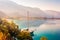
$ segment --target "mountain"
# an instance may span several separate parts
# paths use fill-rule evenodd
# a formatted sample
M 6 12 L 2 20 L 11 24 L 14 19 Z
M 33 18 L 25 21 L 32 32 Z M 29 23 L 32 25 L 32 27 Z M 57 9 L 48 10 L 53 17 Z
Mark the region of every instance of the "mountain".
M 0 12 L 0 18 L 3 18 L 7 16 L 6 14 L 1 11 Z
M 0 0 L 0 10 L 2 11 L 7 15 L 11 17 L 19 17 L 23 16 L 26 17 L 28 12 L 29 14 L 29 16 L 34 17 L 46 17 L 50 18 L 55 17 L 60 17 L 60 12 L 56 11 L 49 10 L 45 11 L 44 11 L 39 8 L 35 8 L 27 7 L 20 5 L 17 4 L 17 3 L 7 0 Z
M 54 17 L 55 18 L 60 18 L 60 12 L 52 10 L 47 10 L 44 12 L 48 15 L 49 15 L 50 18 Z
M 47 16 L 43 11 L 38 8 L 34 8 L 22 6 L 17 4 L 14 2 L 7 0 L 4 1 L 5 0 L 0 1 L 0 10 L 1 10 L 7 14 L 7 15 L 12 16 L 27 16 L 28 11 L 29 13 L 29 15 L 34 17 Z

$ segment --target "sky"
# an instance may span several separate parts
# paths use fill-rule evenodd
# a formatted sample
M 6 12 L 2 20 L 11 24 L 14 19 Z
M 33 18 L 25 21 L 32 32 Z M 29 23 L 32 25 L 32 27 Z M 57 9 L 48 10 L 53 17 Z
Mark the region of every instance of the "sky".
M 39 8 L 43 10 L 53 10 L 60 11 L 60 0 L 10 0 L 12 1 L 17 3 L 17 4 L 29 7 L 34 7 Z

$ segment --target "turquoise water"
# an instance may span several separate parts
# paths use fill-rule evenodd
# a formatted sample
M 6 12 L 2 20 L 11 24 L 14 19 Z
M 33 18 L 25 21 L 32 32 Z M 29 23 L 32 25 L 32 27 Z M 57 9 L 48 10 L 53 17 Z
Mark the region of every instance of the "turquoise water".
M 43 31 L 37 30 L 39 31 L 34 31 L 34 34 L 33 39 L 36 40 L 40 40 L 40 38 L 44 36 L 45 37 L 49 40 L 60 40 L 60 30 L 54 30 L 52 33 L 52 30 L 48 31 L 50 30 Z M 41 25 L 46 23 L 48 23 L 46 24 L 51 23 L 54 27 L 56 24 L 60 24 L 60 20 L 56 21 L 57 20 L 49 20 L 51 21 L 47 20 L 48 21 L 44 20 L 31 20 L 29 21 L 30 27 L 37 27 L 37 28 Z M 15 20 L 16 24 L 18 24 L 19 25 L 21 29 L 26 28 L 27 28 L 27 21 L 25 20 Z M 59 25 L 57 25 L 57 26 L 58 26 Z
M 35 34 L 34 39 L 35 40 L 40 40 L 41 37 L 45 37 L 49 40 L 60 40 L 60 31 L 55 31 L 57 32 L 52 33 L 54 32 L 44 32 L 40 33 L 42 32 Z

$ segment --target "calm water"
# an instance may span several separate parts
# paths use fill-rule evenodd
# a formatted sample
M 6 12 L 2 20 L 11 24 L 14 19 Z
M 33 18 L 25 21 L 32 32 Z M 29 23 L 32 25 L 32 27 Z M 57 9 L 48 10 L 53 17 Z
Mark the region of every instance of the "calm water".
M 41 37 L 45 37 L 49 40 L 60 40 L 60 20 L 30 20 L 29 23 L 29 28 L 32 30 L 36 30 L 34 31 L 34 35 L 33 39 L 36 40 L 40 40 Z M 27 25 L 27 20 L 14 20 L 16 24 L 18 24 L 22 30 L 24 28 L 28 28 Z
M 46 22 L 44 21 L 46 20 L 30 20 L 29 23 L 29 27 L 37 27 Z M 27 22 L 28 24 L 27 20 L 14 20 L 16 24 L 17 24 L 21 27 L 19 28 L 27 28 L 28 25 Z

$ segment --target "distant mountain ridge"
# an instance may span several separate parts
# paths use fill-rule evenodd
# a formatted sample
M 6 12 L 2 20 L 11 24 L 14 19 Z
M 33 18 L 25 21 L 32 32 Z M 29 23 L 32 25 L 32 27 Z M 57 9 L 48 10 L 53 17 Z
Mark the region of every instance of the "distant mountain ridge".
M 50 16 L 48 17 L 52 17 L 51 18 L 53 17 L 56 18 L 60 18 L 60 12 L 58 11 L 51 10 L 48 10 L 44 12 Z
M 29 16 L 32 17 L 47 17 L 49 18 L 54 17 L 58 17 L 56 18 L 60 17 L 60 12 L 50 10 L 48 11 L 44 11 L 38 8 L 34 8 L 22 6 L 17 4 L 14 2 L 7 0 L 4 1 L 5 0 L 3 0 L 1 1 L 0 2 L 0 9 L 4 14 L 5 16 L 5 14 L 11 17 L 16 17 L 27 16 L 27 13 L 29 13 Z

